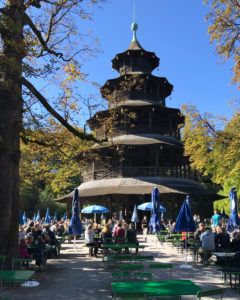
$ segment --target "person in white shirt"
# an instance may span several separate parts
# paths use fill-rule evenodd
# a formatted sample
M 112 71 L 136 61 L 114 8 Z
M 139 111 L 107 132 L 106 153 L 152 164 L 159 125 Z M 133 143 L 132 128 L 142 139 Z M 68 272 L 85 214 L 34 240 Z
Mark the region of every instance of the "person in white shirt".
M 97 256 L 97 253 L 98 249 L 97 245 L 94 241 L 94 235 L 93 224 L 89 224 L 86 229 L 85 232 L 85 245 L 89 247 L 90 247 L 90 256 Z

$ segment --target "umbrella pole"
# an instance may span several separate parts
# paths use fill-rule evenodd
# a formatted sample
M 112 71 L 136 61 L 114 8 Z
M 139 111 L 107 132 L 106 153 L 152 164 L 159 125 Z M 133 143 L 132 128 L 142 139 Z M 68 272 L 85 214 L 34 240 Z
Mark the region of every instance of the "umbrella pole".
M 185 269 L 193 269 L 193 267 L 187 263 L 187 246 L 188 234 L 187 232 L 185 243 L 186 243 L 185 248 L 186 252 L 185 259 L 185 264 L 180 265 L 179 267 Z
M 185 247 L 186 255 L 185 259 L 186 261 L 186 266 L 187 264 L 187 254 L 188 248 L 187 244 L 188 238 L 188 233 L 186 233 Z

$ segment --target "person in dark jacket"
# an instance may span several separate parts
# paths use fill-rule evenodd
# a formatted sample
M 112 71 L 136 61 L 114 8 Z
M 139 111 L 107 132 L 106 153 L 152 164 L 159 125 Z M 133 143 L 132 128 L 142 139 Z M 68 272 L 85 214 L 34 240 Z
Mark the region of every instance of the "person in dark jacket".
M 215 241 L 215 245 L 216 251 L 223 252 L 230 250 L 230 245 L 231 245 L 230 241 L 230 237 L 228 233 L 220 226 L 217 226 L 216 229 Z
M 138 245 L 139 243 L 137 239 L 137 233 L 136 229 L 135 229 L 133 224 L 130 224 L 129 227 L 126 232 L 126 242 L 129 243 Z M 138 252 L 138 248 L 136 248 L 136 255 Z M 129 249 L 126 249 L 124 250 L 129 252 Z
M 240 233 L 239 231 L 235 231 L 232 236 L 231 246 L 231 250 L 233 250 L 235 252 L 240 252 Z

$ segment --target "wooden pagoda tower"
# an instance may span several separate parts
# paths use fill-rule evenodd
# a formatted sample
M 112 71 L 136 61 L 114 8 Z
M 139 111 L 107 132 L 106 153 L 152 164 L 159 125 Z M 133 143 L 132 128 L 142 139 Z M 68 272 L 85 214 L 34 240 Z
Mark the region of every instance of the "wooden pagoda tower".
M 183 146 L 180 140 L 180 129 L 184 124 L 184 117 L 179 109 L 171 108 L 166 106 L 166 100 L 171 94 L 173 87 L 165 77 L 153 76 L 152 71 L 159 66 L 159 59 L 154 52 L 145 51 L 138 41 L 136 34 L 138 26 L 134 22 L 132 25 L 133 37 L 129 47 L 125 52 L 116 55 L 112 62 L 112 67 L 120 73 L 119 77 L 108 80 L 101 88 L 102 97 L 108 101 L 108 109 L 96 113 L 87 123 L 99 142 L 88 151 L 83 154 L 82 161 L 84 168 L 82 175 L 82 182 L 79 188 L 81 200 L 90 203 L 105 204 L 113 212 L 120 212 L 130 215 L 134 205 L 150 201 L 152 188 L 156 186 L 160 192 L 162 204 L 167 208 L 167 215 L 175 217 L 184 198 L 188 194 L 193 198 L 192 205 L 193 212 L 201 213 L 212 204 L 213 197 L 209 197 L 209 193 L 197 180 L 196 173 L 191 170 L 188 159 L 183 155 Z M 68 201 L 70 194 L 59 201 Z

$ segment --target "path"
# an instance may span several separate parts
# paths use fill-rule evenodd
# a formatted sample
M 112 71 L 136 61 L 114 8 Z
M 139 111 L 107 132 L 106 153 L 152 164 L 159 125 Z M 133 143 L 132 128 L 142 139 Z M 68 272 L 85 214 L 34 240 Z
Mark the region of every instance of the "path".
M 54 300 L 74 300 L 111 299 L 111 270 L 105 270 L 101 258 L 88 258 L 88 248 L 83 247 L 83 241 L 78 241 L 75 250 L 72 244 L 63 243 L 60 258 L 48 260 L 45 271 L 36 274 L 35 279 L 40 282 L 40 286 L 29 288 L 17 287 L 11 290 L 4 290 L 3 295 L 11 295 L 14 300 Z M 173 272 L 173 278 L 190 279 L 200 286 L 212 288 L 223 287 L 220 270 L 219 272 L 215 266 L 203 266 L 198 264 L 192 269 L 182 269 L 178 267 L 184 262 L 184 256 L 175 249 L 172 248 L 170 244 L 164 244 L 156 243 L 155 236 L 149 236 L 145 248 L 143 252 L 147 254 L 151 253 L 156 257 L 156 261 L 171 262 L 176 266 Z M 158 270 L 154 272 L 154 280 L 170 278 L 169 271 Z M 228 289 L 223 298 L 227 300 L 240 299 L 240 295 L 234 291 Z M 192 297 L 182 297 L 182 299 L 195 299 Z

